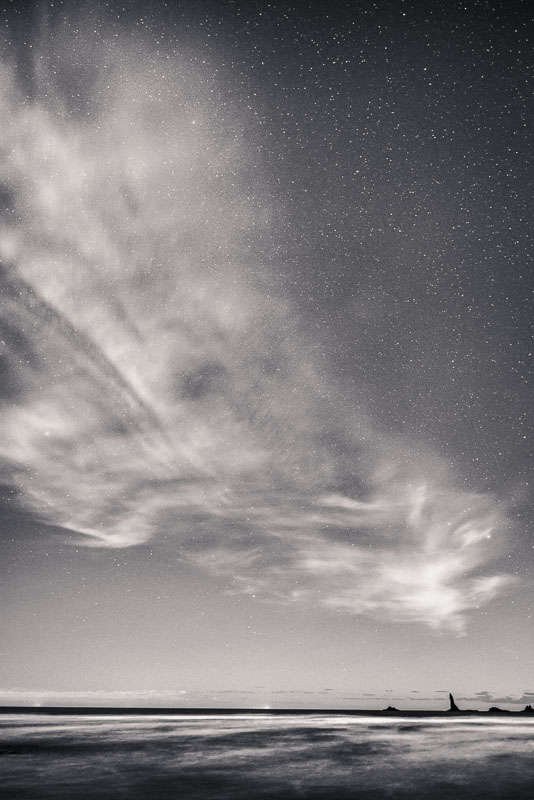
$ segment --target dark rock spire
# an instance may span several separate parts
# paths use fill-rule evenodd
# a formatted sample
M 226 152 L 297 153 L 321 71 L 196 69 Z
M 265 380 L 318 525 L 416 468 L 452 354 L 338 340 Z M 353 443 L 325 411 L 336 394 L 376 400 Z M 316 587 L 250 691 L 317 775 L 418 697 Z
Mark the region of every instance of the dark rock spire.
M 456 704 L 453 696 L 450 692 L 449 694 L 449 698 L 450 704 L 449 711 L 452 712 L 459 712 L 460 710 Z

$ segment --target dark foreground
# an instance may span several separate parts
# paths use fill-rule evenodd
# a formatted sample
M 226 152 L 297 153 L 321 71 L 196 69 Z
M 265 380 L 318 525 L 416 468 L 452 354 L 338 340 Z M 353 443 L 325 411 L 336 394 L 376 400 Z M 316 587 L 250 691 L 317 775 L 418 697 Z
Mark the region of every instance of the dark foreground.
M 401 800 L 472 800 L 534 797 L 534 720 L 531 716 L 494 717 L 478 716 L 412 715 L 268 714 L 224 714 L 77 716 L 16 714 L 0 716 L 0 796 L 9 800 L 88 799 L 109 800 L 113 798 L 188 800 L 294 800 L 305 798 L 351 800 L 394 798 Z

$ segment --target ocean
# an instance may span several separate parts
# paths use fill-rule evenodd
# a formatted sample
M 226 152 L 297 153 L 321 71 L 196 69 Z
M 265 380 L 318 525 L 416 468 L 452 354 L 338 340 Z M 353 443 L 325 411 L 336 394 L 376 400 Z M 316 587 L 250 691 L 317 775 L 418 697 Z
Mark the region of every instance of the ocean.
M 261 714 L 181 715 L 51 716 L 40 714 L 3 715 L 0 719 L 0 796 L 3 800 L 94 799 L 175 800 L 293 800 L 311 798 L 330 800 L 367 800 L 380 798 L 446 800 L 489 800 L 493 798 L 534 799 L 534 719 L 526 717 L 444 716 L 386 716 L 329 714 L 281 715 Z

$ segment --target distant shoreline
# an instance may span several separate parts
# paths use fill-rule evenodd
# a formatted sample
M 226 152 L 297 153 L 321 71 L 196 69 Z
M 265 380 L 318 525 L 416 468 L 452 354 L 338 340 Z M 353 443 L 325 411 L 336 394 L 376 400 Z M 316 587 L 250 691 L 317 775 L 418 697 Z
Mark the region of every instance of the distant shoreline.
M 388 717 L 453 717 L 478 716 L 520 716 L 529 718 L 531 715 L 522 711 L 509 711 L 504 709 L 483 711 L 471 710 L 450 711 L 446 710 L 417 710 L 387 709 L 382 710 L 348 709 L 245 708 L 199 708 L 137 707 L 39 706 L 0 706 L 0 715 L 33 714 L 63 716 L 227 716 L 249 715 L 262 716 L 311 716 L 320 715 Z

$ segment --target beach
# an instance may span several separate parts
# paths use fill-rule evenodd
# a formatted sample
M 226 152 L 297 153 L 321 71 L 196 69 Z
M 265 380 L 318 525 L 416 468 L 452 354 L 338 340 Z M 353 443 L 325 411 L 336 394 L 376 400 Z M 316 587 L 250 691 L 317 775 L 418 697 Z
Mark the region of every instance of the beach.
M 283 715 L 268 714 L 123 715 L 109 716 L 85 715 L 7 714 L 0 717 L 0 796 L 14 800 L 107 798 L 212 800 L 250 798 L 321 798 L 347 800 L 378 798 L 451 800 L 458 798 L 531 798 L 534 781 L 534 719 L 527 717 L 510 717 L 414 715 L 379 716 L 362 713 L 358 715 L 329 714 Z

